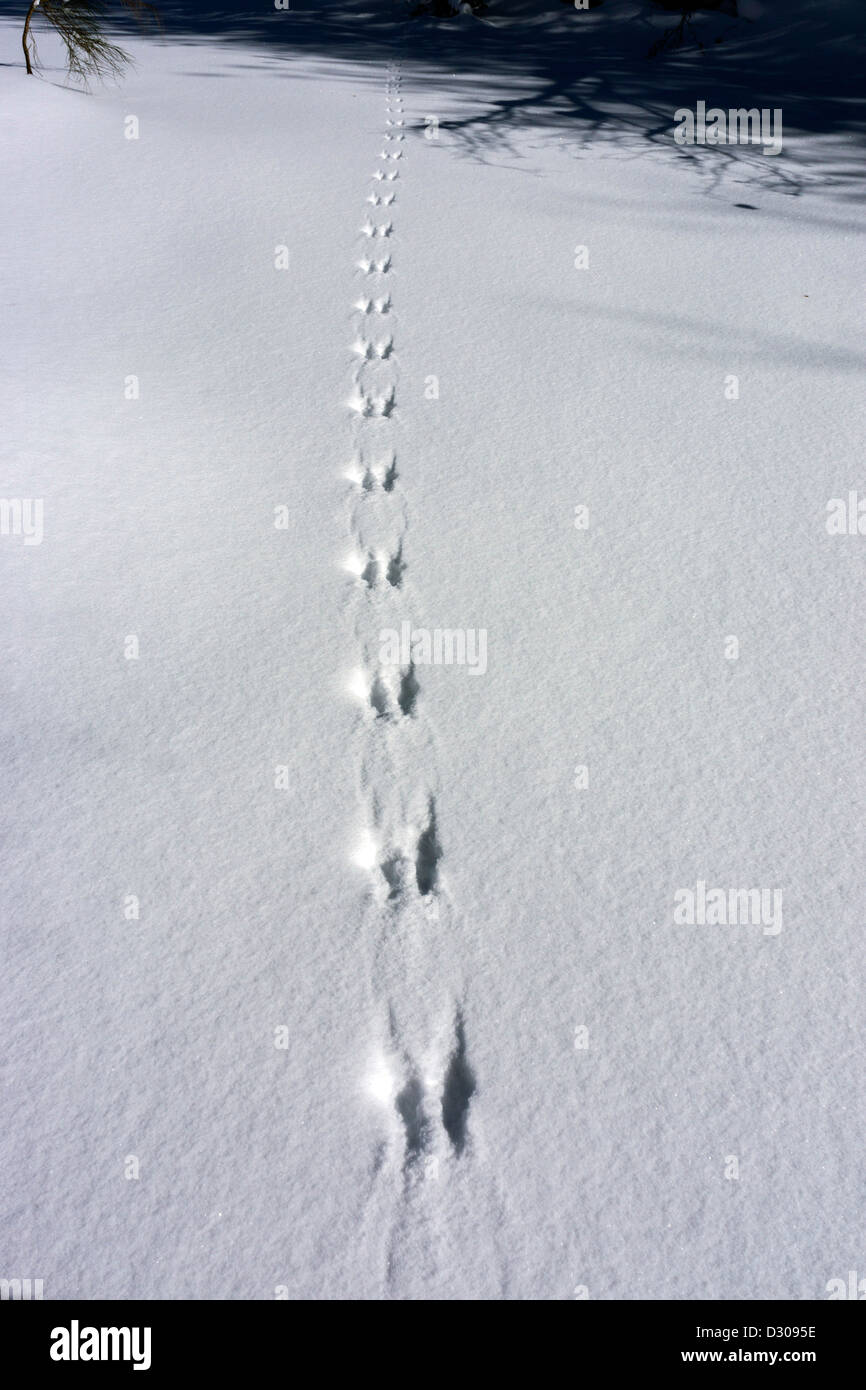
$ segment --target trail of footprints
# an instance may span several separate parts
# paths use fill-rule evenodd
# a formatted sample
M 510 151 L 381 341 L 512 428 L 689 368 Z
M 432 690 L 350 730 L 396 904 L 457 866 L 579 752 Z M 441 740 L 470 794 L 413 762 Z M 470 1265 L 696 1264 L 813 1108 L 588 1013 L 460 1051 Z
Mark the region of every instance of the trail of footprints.
M 390 70 L 386 90 L 386 133 L 358 234 L 360 250 L 354 265 L 360 288 L 352 309 L 356 335 L 350 346 L 355 362 L 346 404 L 353 422 L 353 458 L 347 473 L 351 486 L 349 530 L 352 548 L 346 564 L 355 590 L 356 633 L 362 662 L 353 683 L 368 727 L 361 777 L 367 820 L 359 861 L 370 874 L 370 902 L 381 936 L 379 960 L 383 975 L 402 983 L 388 1004 L 387 1052 L 398 1077 L 390 1097 L 393 1118 L 402 1137 L 402 1168 L 407 1176 L 423 1169 L 429 1157 L 445 1148 L 458 1158 L 467 1147 L 469 1111 L 476 1084 L 468 1058 L 462 1010 L 451 1005 L 436 1066 L 417 1064 L 427 1021 L 413 1020 L 411 1011 L 429 964 L 421 971 L 413 953 L 413 939 L 419 932 L 428 936 L 447 907 L 439 871 L 442 857 L 435 798 L 414 769 L 429 756 L 429 742 L 418 729 L 422 689 L 411 659 L 401 666 L 381 663 L 377 637 L 383 627 L 398 630 L 405 613 L 407 506 L 400 484 L 396 449 L 399 375 L 391 285 L 394 275 L 395 216 L 404 152 L 404 116 L 399 72 Z
M 346 404 L 356 419 L 355 452 L 349 475 L 359 496 L 349 524 L 354 547 L 347 563 L 363 593 L 380 604 L 375 613 L 379 627 L 399 623 L 402 611 L 387 616 L 386 598 L 400 596 L 408 566 L 403 549 L 408 522 L 405 501 L 397 490 L 398 474 L 392 423 L 396 420 L 399 371 L 394 335 L 389 326 L 394 304 L 388 285 L 394 266 L 390 245 L 395 234 L 394 210 L 398 192 L 372 191 L 366 198 L 372 209 L 359 228 L 363 249 L 354 266 L 365 287 L 354 305 L 358 330 L 351 349 L 358 360 Z M 411 662 L 402 668 L 379 663 L 373 622 L 363 641 L 364 666 L 356 684 L 370 718 L 378 724 L 393 725 L 414 718 L 420 688 Z M 403 871 L 404 853 L 394 848 L 395 829 L 386 825 L 382 809 L 369 813 L 376 837 L 386 841 L 373 865 L 374 889 L 390 903 L 400 902 L 412 881 Z M 403 158 L 403 123 L 400 74 L 390 70 L 387 85 L 387 131 L 380 159 L 391 166 Z M 394 183 L 400 175 L 395 168 L 379 167 L 371 175 L 374 184 Z M 425 897 L 433 890 L 434 876 L 423 872 L 414 879 Z

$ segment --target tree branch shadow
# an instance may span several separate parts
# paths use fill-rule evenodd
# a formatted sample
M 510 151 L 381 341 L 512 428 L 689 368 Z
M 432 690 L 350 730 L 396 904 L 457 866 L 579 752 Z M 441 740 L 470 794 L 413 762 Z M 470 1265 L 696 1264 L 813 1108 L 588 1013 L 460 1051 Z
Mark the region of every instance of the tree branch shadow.
M 859 0 L 837 0 L 831 7 L 810 0 L 762 0 L 764 15 L 754 22 L 717 12 L 696 11 L 689 25 L 704 47 L 684 46 L 647 57 L 653 36 L 664 34 L 671 17 L 648 0 L 609 0 L 585 12 L 553 0 L 495 0 L 482 17 L 464 16 L 449 20 L 410 16 L 410 0 L 370 0 L 354 5 L 347 0 L 289 0 L 290 10 L 265 10 L 266 0 L 242 0 L 230 7 L 199 0 L 162 0 L 165 33 L 172 42 L 195 45 L 205 37 L 249 45 L 250 67 L 299 80 L 312 58 L 332 75 L 358 82 L 378 81 L 382 64 L 399 56 L 408 83 L 421 87 L 432 111 L 440 105 L 440 129 L 461 154 L 482 161 L 519 156 L 515 136 L 554 134 L 571 142 L 577 154 L 592 146 L 627 158 L 651 150 L 665 153 L 696 172 L 709 193 L 729 179 L 796 198 L 817 186 L 839 200 L 861 200 L 866 189 L 866 120 L 862 115 L 862 72 L 866 46 Z M 722 108 L 782 109 L 786 145 L 781 155 L 769 156 L 750 146 L 678 147 L 673 140 L 674 111 L 695 108 L 698 99 Z

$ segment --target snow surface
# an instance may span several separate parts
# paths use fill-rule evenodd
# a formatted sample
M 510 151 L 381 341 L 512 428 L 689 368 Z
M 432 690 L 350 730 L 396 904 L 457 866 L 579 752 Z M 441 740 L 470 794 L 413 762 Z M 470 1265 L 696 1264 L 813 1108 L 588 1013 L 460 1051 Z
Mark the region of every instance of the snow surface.
M 129 38 L 138 65 L 121 86 L 69 91 L 49 36 L 41 80 L 24 76 L 17 22 L 3 23 L 3 497 L 45 500 L 42 544 L 2 535 L 3 917 L 2 1276 L 43 1278 L 46 1298 L 817 1299 L 852 1267 L 864 1271 L 864 762 L 864 536 L 827 534 L 827 501 L 866 489 L 864 475 L 862 133 L 842 79 L 804 101 L 770 58 L 787 44 L 818 55 L 804 77 L 858 60 L 857 7 L 798 4 L 739 26 L 702 18 L 723 45 L 652 64 L 626 4 L 613 50 L 603 11 L 404 25 L 390 6 L 209 24 L 169 22 L 165 39 Z M 785 151 L 678 149 L 670 133 L 677 106 L 772 104 L 789 111 Z M 674 894 L 697 884 L 782 890 L 783 926 L 678 924 Z M 402 625 L 486 632 L 487 667 L 382 664 L 379 633 Z M 546 56 L 583 24 L 588 55 Z

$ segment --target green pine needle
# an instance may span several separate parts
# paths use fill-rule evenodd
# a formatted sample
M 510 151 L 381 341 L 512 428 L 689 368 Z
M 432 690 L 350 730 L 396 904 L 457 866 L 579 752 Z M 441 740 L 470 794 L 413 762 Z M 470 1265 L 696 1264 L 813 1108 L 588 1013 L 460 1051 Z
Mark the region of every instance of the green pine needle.
M 106 39 L 103 29 L 108 9 L 107 0 L 38 0 L 31 8 L 28 17 L 31 23 L 40 15 L 59 35 L 65 45 L 68 75 L 87 84 L 90 79 L 105 80 L 120 77 L 132 60 L 124 50 Z M 142 24 L 157 20 L 156 12 L 143 0 L 118 0 Z M 36 67 L 39 59 L 32 28 L 27 36 L 31 60 Z

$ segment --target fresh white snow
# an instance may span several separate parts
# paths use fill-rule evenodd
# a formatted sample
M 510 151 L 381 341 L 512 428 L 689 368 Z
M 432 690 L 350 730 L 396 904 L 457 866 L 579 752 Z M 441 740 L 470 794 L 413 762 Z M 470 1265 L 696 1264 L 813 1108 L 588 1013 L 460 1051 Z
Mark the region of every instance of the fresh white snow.
M 300 36 L 193 32 L 124 40 L 137 65 L 121 86 L 69 91 L 49 36 L 41 79 L 24 76 L 17 21 L 2 23 L 2 497 L 43 501 L 42 543 L 26 545 L 10 511 L 1 543 L 4 921 L 1 1276 L 43 1278 L 46 1298 L 822 1299 L 828 1280 L 863 1266 L 864 786 L 865 536 L 827 534 L 827 502 L 865 493 L 860 135 L 789 124 L 783 154 L 676 147 L 672 115 L 768 36 L 760 5 L 754 27 L 714 53 L 646 65 L 652 100 L 601 72 L 596 120 L 519 80 L 519 54 L 542 21 L 418 23 L 454 66 L 396 23 L 391 44 L 317 42 L 303 14 L 270 17 Z M 782 892 L 781 931 L 756 922 L 675 921 L 676 893 L 699 886 Z M 430 661 L 402 659 L 403 623 L 430 636 Z M 801 2 L 777 28 L 807 45 L 812 6 Z M 838 5 L 835 41 L 851 48 L 857 6 Z M 398 660 L 383 659 L 384 632 L 398 634 Z

